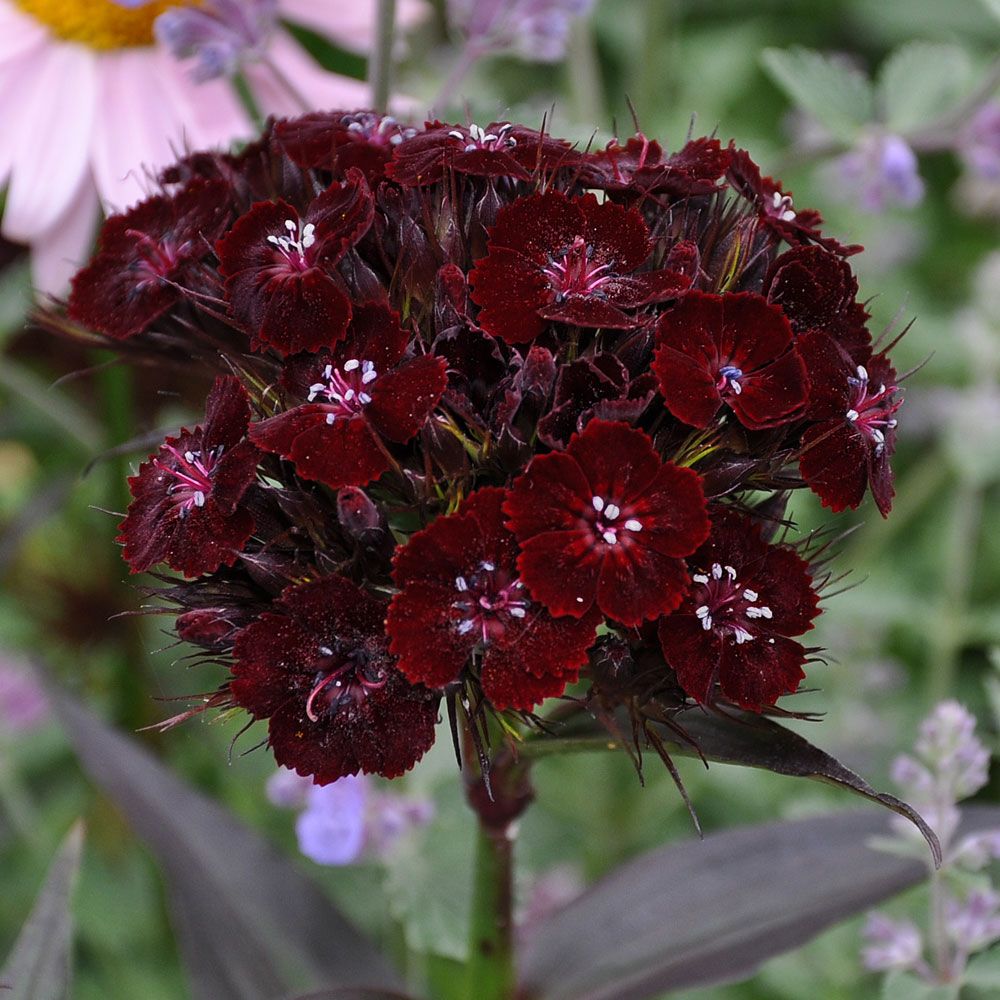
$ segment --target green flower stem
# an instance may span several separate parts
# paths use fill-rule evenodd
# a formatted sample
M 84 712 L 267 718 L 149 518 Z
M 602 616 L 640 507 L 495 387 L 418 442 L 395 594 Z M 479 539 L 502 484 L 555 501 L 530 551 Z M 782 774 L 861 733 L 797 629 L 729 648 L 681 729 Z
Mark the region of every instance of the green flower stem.
M 605 120 L 603 82 L 591 24 L 588 18 L 575 18 L 571 26 L 568 55 L 565 64 L 570 86 L 574 115 L 578 122 L 597 123 Z
M 677 25 L 678 13 L 676 0 L 642 0 L 638 5 L 640 13 L 638 20 L 640 27 L 639 51 L 633 62 L 629 93 L 639 119 L 640 127 L 657 113 L 657 109 L 670 106 L 676 89 L 676 77 Z M 664 39 L 669 41 L 669 54 L 664 57 Z
M 480 820 L 477 833 L 467 976 L 468 986 L 467 996 L 483 1000 L 513 1000 L 516 986 L 512 940 L 513 922 L 512 912 L 513 890 L 513 839 L 510 826 L 491 828 Z
M 388 109 L 391 86 L 392 52 L 396 7 L 396 0 L 378 0 L 377 7 L 376 35 L 374 48 L 369 57 L 368 79 L 371 90 L 374 110 L 385 113 Z

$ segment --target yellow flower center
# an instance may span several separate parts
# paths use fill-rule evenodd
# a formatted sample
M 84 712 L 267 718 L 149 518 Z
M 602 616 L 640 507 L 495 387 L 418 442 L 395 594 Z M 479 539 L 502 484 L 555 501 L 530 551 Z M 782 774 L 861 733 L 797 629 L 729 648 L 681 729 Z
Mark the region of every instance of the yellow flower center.
M 80 43 L 97 50 L 108 50 L 151 45 L 153 41 L 153 23 L 157 16 L 169 7 L 193 5 L 198 0 L 157 0 L 135 8 L 122 6 L 112 0 L 15 0 L 16 4 L 28 14 L 44 24 L 59 38 Z

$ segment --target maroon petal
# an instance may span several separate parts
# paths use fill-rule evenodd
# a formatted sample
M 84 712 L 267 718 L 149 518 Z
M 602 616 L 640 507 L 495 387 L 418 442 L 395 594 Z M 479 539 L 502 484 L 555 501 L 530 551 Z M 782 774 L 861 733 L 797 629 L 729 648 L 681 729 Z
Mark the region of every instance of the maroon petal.
M 409 338 L 407 331 L 400 325 L 398 313 L 391 309 L 383 299 L 367 302 L 355 303 L 352 308 L 351 324 L 346 337 L 336 353 L 336 362 L 340 363 L 352 358 L 372 361 L 378 371 L 383 372 L 395 367 L 404 356 Z
M 805 651 L 801 644 L 779 635 L 766 640 L 762 638 L 740 644 L 728 641 L 721 642 L 719 669 L 719 683 L 721 691 L 726 698 L 744 708 L 757 711 L 774 704 L 781 695 L 794 693 L 805 676 L 802 666 L 805 661 Z
M 554 453 L 535 457 L 524 475 L 516 480 L 503 508 L 510 519 L 508 526 L 522 539 L 544 532 L 575 530 L 578 526 L 579 517 L 588 506 L 593 495 L 587 478 L 574 458 L 564 453 Z
M 520 544 L 522 551 L 517 563 L 518 569 L 532 596 L 546 607 L 553 616 L 569 615 L 579 619 L 590 611 L 597 594 L 597 584 L 602 561 L 593 546 L 589 533 L 582 531 L 550 531 L 530 538 Z
M 601 610 L 611 618 L 629 627 L 637 627 L 645 620 L 655 619 L 676 609 L 683 599 L 689 580 L 686 564 L 682 559 L 666 556 L 639 541 L 627 546 L 622 544 L 604 558 L 598 583 L 597 600 Z
M 686 424 L 699 428 L 707 427 L 719 410 L 722 400 L 716 385 L 717 380 L 711 373 L 709 364 L 700 358 L 663 343 L 655 352 L 652 370 L 656 376 L 666 407 L 674 417 Z
M 739 395 L 729 394 L 726 400 L 742 424 L 750 430 L 761 430 L 788 422 L 804 408 L 808 395 L 808 383 L 805 366 L 794 347 L 772 363 L 756 369 L 742 380 L 742 390 Z
M 862 436 L 841 416 L 812 426 L 803 434 L 799 467 L 803 479 L 814 493 L 819 496 L 823 505 L 836 513 L 848 508 L 856 508 L 862 501 L 867 483 L 868 448 Z
M 212 498 L 221 514 L 225 515 L 232 514 L 251 484 L 256 480 L 260 454 L 257 448 L 249 441 L 243 441 L 224 453 L 215 468 L 212 483 Z
M 596 297 L 571 294 L 563 302 L 538 308 L 538 315 L 547 320 L 591 328 L 630 329 L 638 325 L 637 318 L 628 315 L 610 302 Z
M 523 670 L 520 657 L 512 650 L 489 651 L 484 660 L 481 677 L 483 691 L 490 704 L 500 710 L 513 709 L 523 711 L 530 711 L 547 698 L 561 696 L 568 684 L 576 681 L 578 676 L 576 672 L 555 675 L 545 674 L 538 677 Z
M 477 319 L 483 331 L 513 344 L 530 342 L 541 333 L 546 325 L 537 310 L 551 299 L 549 284 L 542 271 L 518 252 L 500 247 L 491 249 L 489 256 L 480 260 L 469 276 L 472 300 L 481 307 Z
M 588 424 L 584 432 L 574 436 L 565 453 L 575 460 L 585 476 L 590 488 L 590 496 L 612 497 L 629 500 L 642 494 L 656 477 L 661 465 L 650 438 L 643 432 L 626 424 L 594 420 Z
M 649 230 L 640 212 L 635 208 L 626 208 L 612 201 L 599 202 L 592 193 L 573 201 L 584 217 L 584 235 L 587 243 L 595 248 L 595 256 L 600 256 L 603 263 L 609 263 L 617 273 L 628 273 L 636 270 L 646 262 L 652 249 Z
M 372 401 L 368 409 L 368 415 L 374 427 L 386 438 L 401 443 L 407 442 L 415 436 L 439 401 L 447 385 L 447 368 L 444 359 L 429 355 L 424 355 L 402 365 L 396 370 L 376 379 L 371 392 Z
M 753 571 L 752 577 L 754 589 L 767 596 L 766 601 L 776 614 L 769 624 L 775 630 L 786 636 L 800 635 L 813 627 L 813 621 L 820 613 L 818 596 L 813 588 L 813 583 L 808 564 L 790 548 L 781 546 L 769 546 L 759 568 Z
M 315 245 L 319 247 L 315 260 L 329 267 L 341 259 L 348 249 L 353 246 L 363 237 L 370 227 L 374 218 L 374 200 L 363 173 L 357 169 L 350 169 L 344 182 L 334 181 L 311 202 L 306 214 L 306 220 L 315 226 Z
M 462 574 L 470 564 L 481 562 L 488 554 L 484 546 L 481 528 L 477 519 L 453 514 L 446 518 L 439 518 L 427 528 L 412 535 L 406 545 L 397 548 L 393 564 L 393 578 L 397 586 L 404 587 L 411 580 L 425 580 L 449 587 L 454 587 L 455 577 Z
M 722 640 L 713 631 L 704 631 L 698 618 L 691 614 L 673 614 L 661 619 L 658 631 L 660 641 L 667 663 L 674 671 L 683 690 L 703 705 L 712 702 L 712 692 L 718 677 Z
M 653 481 L 646 486 L 639 497 L 633 501 L 633 515 L 644 525 L 638 540 L 640 544 L 667 556 L 684 557 L 696 550 L 709 535 L 710 522 L 706 512 L 705 498 L 700 476 L 691 469 L 679 467 L 668 461 L 659 469 Z
M 250 397 L 236 376 L 219 376 L 215 380 L 207 398 L 204 428 L 204 438 L 214 446 L 219 445 L 230 448 L 245 437 L 251 414 Z
M 488 231 L 490 256 L 496 247 L 516 251 L 537 265 L 544 266 L 553 254 L 569 246 L 577 236 L 584 235 L 586 216 L 581 209 L 580 200 L 572 200 L 560 191 L 551 191 L 520 198 L 506 205 L 498 212 L 496 222 Z
M 336 281 L 317 267 L 303 273 L 282 279 L 266 294 L 263 316 L 259 328 L 251 331 L 255 348 L 265 345 L 272 348 L 283 357 L 303 351 L 316 351 L 333 346 L 345 336 L 351 316 L 351 303 Z

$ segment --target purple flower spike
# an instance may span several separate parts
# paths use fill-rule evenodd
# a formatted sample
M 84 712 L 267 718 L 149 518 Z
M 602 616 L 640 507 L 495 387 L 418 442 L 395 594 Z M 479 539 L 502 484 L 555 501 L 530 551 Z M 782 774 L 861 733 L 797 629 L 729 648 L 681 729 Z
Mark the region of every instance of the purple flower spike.
M 873 972 L 912 969 L 921 961 L 922 941 L 920 930 L 910 921 L 895 921 L 879 913 L 871 913 L 862 933 L 866 945 L 861 953 L 865 969 Z
M 968 169 L 980 178 L 987 181 L 1000 181 L 1000 101 L 993 100 L 982 105 L 969 121 L 959 136 L 956 150 Z
M 30 668 L 6 657 L 0 657 L 0 730 L 13 734 L 24 733 L 36 728 L 47 719 L 49 712 L 48 702 L 41 687 Z
M 1000 938 L 1000 895 L 990 889 L 973 889 L 963 901 L 949 900 L 945 910 L 945 924 L 948 935 L 955 944 L 965 953 L 972 953 L 985 948 Z
M 925 188 L 919 173 L 916 155 L 902 137 L 888 133 L 872 132 L 864 136 L 853 150 L 833 161 L 835 183 L 847 197 L 857 201 L 863 211 L 877 215 L 893 204 L 911 208 L 922 200 Z

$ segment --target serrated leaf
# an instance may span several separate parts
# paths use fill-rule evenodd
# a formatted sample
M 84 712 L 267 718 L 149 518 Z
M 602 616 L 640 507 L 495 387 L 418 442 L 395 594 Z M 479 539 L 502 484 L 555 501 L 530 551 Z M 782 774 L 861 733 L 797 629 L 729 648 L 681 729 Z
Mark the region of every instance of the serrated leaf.
M 938 986 L 927 983 L 911 973 L 903 972 L 892 972 L 887 975 L 883 982 L 880 996 L 881 1000 L 954 1000 L 955 990 L 946 987 Z
M 972 64 L 968 53 L 958 45 L 915 41 L 902 46 L 889 56 L 880 69 L 877 86 L 877 101 L 881 117 L 890 130 L 905 135 L 928 127 L 945 117 L 959 105 L 970 92 L 973 82 Z
M 840 59 L 798 46 L 788 49 L 765 49 L 761 58 L 765 68 L 773 80 L 795 103 L 808 112 L 837 137 L 851 143 L 861 127 L 871 121 L 874 111 L 873 91 L 870 82 L 863 72 Z
M 83 825 L 78 821 L 68 833 L 51 865 L 46 879 L 33 908 L 17 939 L 0 976 L 4 1000 L 69 1000 L 71 977 L 72 920 L 71 899 L 81 860 L 83 843 Z
M 522 994 L 532 1000 L 647 1000 L 662 993 L 746 978 L 770 958 L 799 946 L 832 924 L 862 911 L 927 878 L 927 865 L 878 853 L 866 845 L 869 838 L 887 832 L 887 817 L 873 812 L 852 812 L 736 829 L 654 850 L 620 867 L 550 918 L 535 925 L 522 951 Z M 1000 818 L 1000 809 L 976 810 L 966 828 L 986 829 Z
M 994 947 L 989 950 L 973 956 L 968 963 L 963 979 L 963 984 L 980 988 L 1000 988 L 1000 947 Z
M 180 950 L 196 1000 L 270 1000 L 314 988 L 363 988 L 393 992 L 401 987 L 400 978 L 373 945 L 343 917 L 322 890 L 266 841 L 215 802 L 183 783 L 132 739 L 112 729 L 71 698 L 50 689 L 53 705 L 88 775 L 119 808 L 159 862 L 165 878 Z

